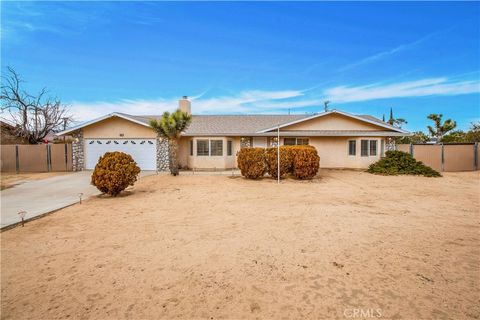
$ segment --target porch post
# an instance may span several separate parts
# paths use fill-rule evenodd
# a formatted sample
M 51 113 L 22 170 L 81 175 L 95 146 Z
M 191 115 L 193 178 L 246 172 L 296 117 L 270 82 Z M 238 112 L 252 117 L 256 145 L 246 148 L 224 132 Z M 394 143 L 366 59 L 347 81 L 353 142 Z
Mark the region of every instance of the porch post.
M 279 125 L 278 123 L 277 130 L 277 183 L 280 183 L 280 138 L 279 129 Z

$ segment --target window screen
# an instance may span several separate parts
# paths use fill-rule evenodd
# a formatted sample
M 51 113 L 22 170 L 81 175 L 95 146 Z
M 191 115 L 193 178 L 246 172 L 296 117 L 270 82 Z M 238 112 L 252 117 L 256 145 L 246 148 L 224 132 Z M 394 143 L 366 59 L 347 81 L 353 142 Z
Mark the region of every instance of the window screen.
M 230 141 L 227 141 L 227 156 L 231 156 L 232 154 L 232 141 L 228 140 Z
M 296 138 L 284 138 L 284 145 L 296 145 Z
M 354 140 L 349 140 L 349 151 L 348 151 L 350 156 L 355 156 L 356 154 L 356 141 Z
M 377 140 L 370 140 L 370 156 L 376 156 L 377 154 Z
M 361 156 L 368 156 L 369 152 L 368 140 L 361 140 Z
M 307 145 L 309 144 L 309 140 L 306 138 L 297 138 L 297 145 Z
M 209 154 L 209 141 L 207 140 L 197 140 L 197 156 L 208 156 Z
M 193 156 L 193 140 L 190 140 L 189 144 L 190 152 L 190 156 Z
M 223 154 L 223 141 L 221 140 L 211 140 L 210 143 L 211 150 L 210 151 L 210 155 L 213 156 L 222 156 Z

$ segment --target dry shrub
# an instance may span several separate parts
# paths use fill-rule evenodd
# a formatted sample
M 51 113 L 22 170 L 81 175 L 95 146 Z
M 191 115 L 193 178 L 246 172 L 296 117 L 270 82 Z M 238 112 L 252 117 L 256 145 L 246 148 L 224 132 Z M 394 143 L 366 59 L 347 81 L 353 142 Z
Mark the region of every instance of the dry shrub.
M 312 179 L 318 173 L 319 167 L 320 158 L 317 153 L 317 151 L 314 147 L 310 146 L 296 146 L 292 148 L 293 156 L 293 174 L 296 178 L 301 179 Z
M 291 173 L 292 173 L 293 159 L 293 155 L 291 146 L 280 146 L 280 176 L 284 177 Z M 277 178 L 278 174 L 278 151 L 277 147 L 270 147 L 272 148 L 267 148 L 265 154 L 265 158 L 267 169 L 268 174 L 273 178 Z
M 130 155 L 122 152 L 106 152 L 99 160 L 91 176 L 91 184 L 97 187 L 102 193 L 106 193 L 113 196 L 117 196 L 118 194 L 129 186 L 134 184 L 140 171 L 140 169 Z
M 298 179 L 312 179 L 318 173 L 319 167 L 319 157 L 316 150 L 313 146 L 305 145 L 300 146 L 280 146 L 280 176 L 285 177 L 291 174 Z M 239 152 L 238 162 L 242 175 L 248 178 L 246 174 L 247 170 L 250 172 L 255 172 L 253 179 L 263 175 L 265 169 L 272 178 L 276 179 L 278 175 L 277 169 L 278 161 L 277 147 L 268 148 L 264 151 L 260 148 L 247 148 L 240 150 L 244 153 L 241 159 L 241 155 Z M 265 165 L 263 169 L 261 162 L 263 157 Z M 249 159 L 248 164 L 244 159 Z M 253 166 L 258 170 L 252 170 Z
M 249 179 L 257 179 L 263 176 L 266 170 L 265 157 L 265 149 L 261 148 L 243 148 L 238 152 L 237 157 L 238 166 L 243 176 Z

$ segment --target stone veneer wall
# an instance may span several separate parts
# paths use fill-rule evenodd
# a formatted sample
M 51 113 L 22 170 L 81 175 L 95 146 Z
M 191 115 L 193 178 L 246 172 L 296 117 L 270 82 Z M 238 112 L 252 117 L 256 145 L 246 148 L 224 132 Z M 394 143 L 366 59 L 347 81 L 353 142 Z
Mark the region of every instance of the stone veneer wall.
M 72 161 L 73 171 L 80 171 L 84 170 L 85 166 L 85 161 L 84 144 L 83 131 L 81 128 L 80 130 L 74 131 L 72 134 L 73 138 L 72 147 Z
M 392 151 L 396 150 L 396 144 L 394 138 L 388 137 L 385 142 L 385 151 Z
M 168 171 L 169 169 L 169 146 L 168 139 L 160 137 L 157 137 L 156 142 L 157 140 L 156 148 L 157 152 L 156 157 L 156 161 L 157 171 Z
M 277 137 L 268 137 L 268 144 L 267 142 L 268 147 L 277 147 L 278 143 L 277 145 Z

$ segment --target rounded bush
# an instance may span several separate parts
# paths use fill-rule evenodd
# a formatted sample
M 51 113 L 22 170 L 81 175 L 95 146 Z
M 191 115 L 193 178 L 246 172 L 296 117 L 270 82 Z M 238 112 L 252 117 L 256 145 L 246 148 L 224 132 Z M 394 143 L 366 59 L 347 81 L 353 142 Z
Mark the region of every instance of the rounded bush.
M 238 152 L 237 157 L 238 166 L 243 176 L 249 179 L 257 179 L 261 177 L 265 174 L 266 169 L 265 158 L 265 150 L 262 148 L 243 148 Z
M 130 155 L 122 152 L 106 152 L 99 160 L 91 176 L 91 184 L 97 187 L 102 192 L 116 197 L 120 192 L 124 190 L 129 186 L 133 185 L 137 179 L 138 174 L 140 173 L 140 169 Z
M 310 146 L 298 146 L 292 149 L 294 154 L 293 157 L 293 174 L 296 178 L 301 179 L 311 179 L 317 175 L 319 168 L 320 157 L 318 156 L 317 151 L 314 147 Z
M 280 176 L 284 177 L 292 172 L 293 160 L 293 155 L 291 147 L 287 146 L 280 146 Z M 268 173 L 271 177 L 276 179 L 278 175 L 278 151 L 277 147 L 266 148 L 265 159 Z

